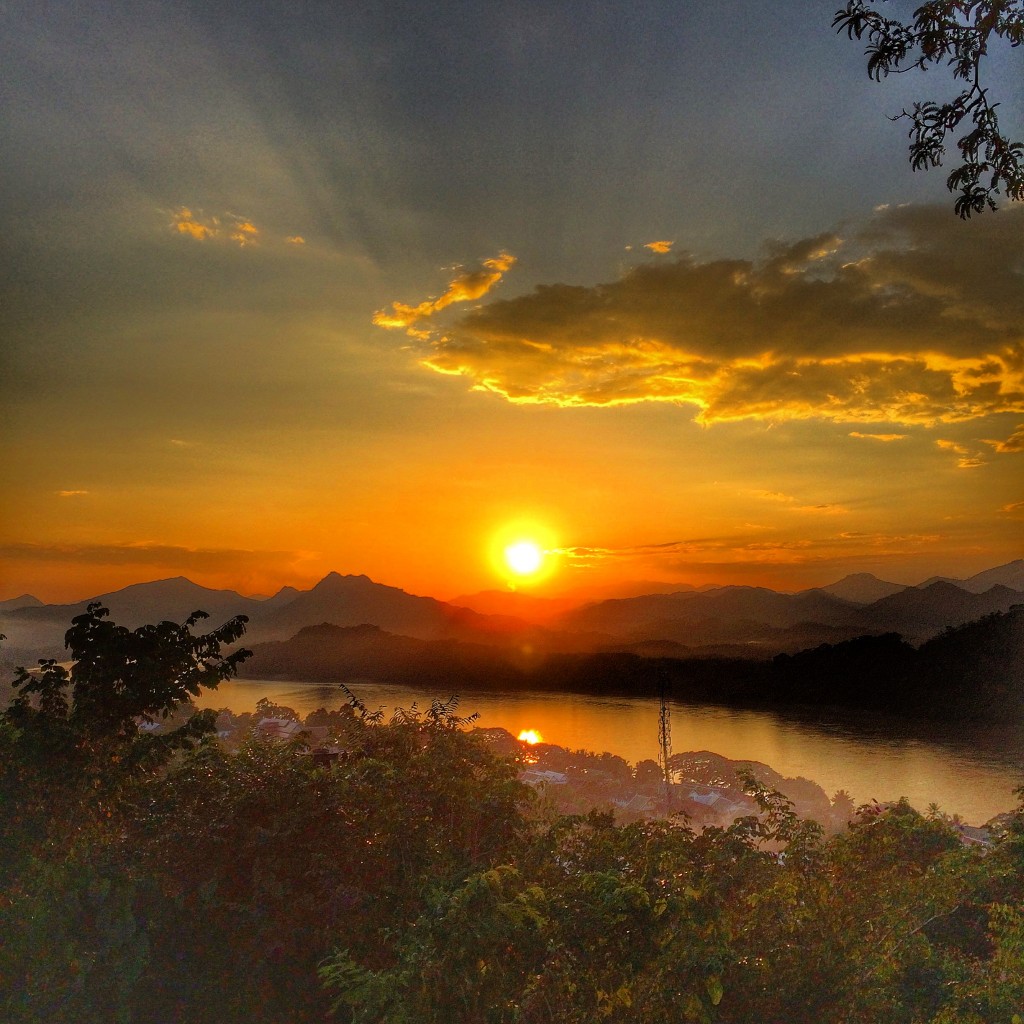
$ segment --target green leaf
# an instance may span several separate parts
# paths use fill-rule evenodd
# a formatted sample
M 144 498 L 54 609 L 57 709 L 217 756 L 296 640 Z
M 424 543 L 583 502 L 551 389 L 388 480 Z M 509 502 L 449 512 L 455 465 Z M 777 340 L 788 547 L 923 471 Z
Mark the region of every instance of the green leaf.
M 707 989 L 712 1005 L 717 1006 L 720 1002 L 724 993 L 722 983 L 719 976 L 710 976 L 706 982 Z

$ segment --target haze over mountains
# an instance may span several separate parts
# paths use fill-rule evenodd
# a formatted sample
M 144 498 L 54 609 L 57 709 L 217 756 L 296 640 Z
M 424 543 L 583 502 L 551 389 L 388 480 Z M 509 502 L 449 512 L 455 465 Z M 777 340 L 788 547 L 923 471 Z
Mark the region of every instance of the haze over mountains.
M 490 591 L 449 602 L 413 595 L 362 576 L 331 573 L 308 591 L 287 587 L 268 598 L 245 597 L 233 591 L 206 589 L 182 577 L 138 584 L 72 604 L 46 605 L 29 595 L 0 602 L 0 631 L 9 638 L 1 651 L 5 662 L 30 663 L 39 657 L 62 657 L 63 636 L 72 618 L 97 601 L 110 609 L 112 620 L 130 627 L 167 619 L 181 621 L 197 608 L 209 612 L 211 628 L 240 613 L 249 616 L 246 646 L 287 640 L 306 628 L 327 623 L 342 628 L 372 625 L 384 635 L 427 641 L 546 653 L 622 652 L 681 657 L 737 656 L 763 658 L 868 634 L 899 633 L 910 642 L 921 643 L 945 629 L 1024 603 L 1024 558 L 962 580 L 936 577 L 912 588 L 888 582 L 867 573 L 854 574 L 829 585 L 788 595 L 764 588 L 733 586 L 692 588 L 573 605 L 570 599 L 547 599 L 516 592 Z

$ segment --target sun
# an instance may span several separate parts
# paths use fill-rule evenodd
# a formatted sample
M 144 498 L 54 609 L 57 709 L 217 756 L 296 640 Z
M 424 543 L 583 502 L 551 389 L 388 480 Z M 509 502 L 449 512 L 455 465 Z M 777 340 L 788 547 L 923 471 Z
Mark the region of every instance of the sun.
M 510 589 L 533 588 L 543 585 L 560 569 L 562 552 L 555 531 L 540 518 L 523 517 L 513 521 L 509 521 L 491 533 L 488 545 L 488 561 L 493 572 L 502 579 Z
M 504 557 L 507 567 L 514 573 L 520 576 L 531 576 L 538 572 L 544 563 L 544 553 L 536 542 L 528 540 L 521 540 L 507 546 L 504 551 Z

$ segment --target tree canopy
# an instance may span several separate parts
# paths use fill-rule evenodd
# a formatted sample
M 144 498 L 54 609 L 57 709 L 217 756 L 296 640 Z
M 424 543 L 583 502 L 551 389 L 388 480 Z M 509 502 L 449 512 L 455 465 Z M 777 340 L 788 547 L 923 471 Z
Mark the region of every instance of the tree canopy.
M 72 669 L 45 662 L 38 676 L 19 672 L 15 702 L 0 715 L 0 1017 L 11 1024 L 133 1024 L 162 1020 L 172 1024 L 420 1024 L 747 1024 L 758 1021 L 924 1024 L 1011 1024 L 1024 1000 L 1024 816 L 1010 814 L 991 848 L 964 845 L 964 835 L 936 810 L 922 816 L 904 802 L 862 809 L 848 828 L 830 837 L 749 773 L 743 780 L 753 809 L 729 825 L 696 831 L 680 818 L 617 825 L 610 812 L 558 816 L 517 779 L 521 765 L 466 730 L 455 699 L 395 713 L 389 721 L 359 702 L 306 717 L 306 735 L 285 743 L 261 736 L 256 716 L 287 709 L 264 703 L 236 743 L 222 745 L 204 730 L 139 761 L 151 738 L 138 725 L 167 712 L 169 738 L 189 696 L 231 673 L 241 657 L 220 652 L 243 628 L 238 619 L 202 637 L 190 632 L 198 617 L 131 630 L 111 624 L 98 606 L 77 619 L 68 635 Z M 327 738 L 315 757 L 309 749 L 313 731 Z
M 84 614 L 75 617 L 64 639 L 72 660 L 70 671 L 54 659 L 41 660 L 36 673 L 20 668 L 13 683 L 16 694 L 3 718 L 37 744 L 40 754 L 51 760 L 66 757 L 121 760 L 130 754 L 166 757 L 172 749 L 187 745 L 213 729 L 211 714 L 194 715 L 178 729 L 157 737 L 140 736 L 139 723 L 170 716 L 181 704 L 233 676 L 250 652 L 242 648 L 225 655 L 221 647 L 234 643 L 243 635 L 247 618 L 239 615 L 207 634 L 193 634 L 193 627 L 208 615 L 197 610 L 181 624 L 165 621 L 131 630 L 109 620 L 109 610 L 93 602 Z
M 915 9 L 911 24 L 883 15 L 875 6 L 877 0 L 851 0 L 835 14 L 833 25 L 851 39 L 867 39 L 867 72 L 875 81 L 894 73 L 943 65 L 950 69 L 960 91 L 947 101 L 923 100 L 895 115 L 894 120 L 910 120 L 910 163 L 914 170 L 940 166 L 944 163 L 949 135 L 954 137 L 961 162 L 948 173 L 947 187 L 957 195 L 953 209 L 963 219 L 996 207 L 995 196 L 1004 191 L 1009 200 L 1024 200 L 1024 143 L 1011 141 L 1001 130 L 997 111 L 998 103 L 983 80 L 982 68 L 992 46 L 1002 40 L 1012 48 L 1024 44 L 1024 0 L 931 0 Z

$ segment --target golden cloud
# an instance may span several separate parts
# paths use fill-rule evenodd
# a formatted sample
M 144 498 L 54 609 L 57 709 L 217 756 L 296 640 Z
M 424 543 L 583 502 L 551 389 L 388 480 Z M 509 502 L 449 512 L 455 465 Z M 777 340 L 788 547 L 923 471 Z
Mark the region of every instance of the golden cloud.
M 584 571 L 597 568 L 610 562 L 629 562 L 656 567 L 659 573 L 678 573 L 686 576 L 694 573 L 729 572 L 745 567 L 769 568 L 773 566 L 849 566 L 850 552 L 869 548 L 875 558 L 906 554 L 908 550 L 929 549 L 947 540 L 942 534 L 890 534 L 847 531 L 830 532 L 818 536 L 794 538 L 760 536 L 756 534 L 702 537 L 667 542 L 618 547 L 576 545 L 557 549 L 568 567 Z M 761 531 L 763 527 L 751 527 L 747 528 Z
M 654 253 L 661 254 L 666 254 L 670 252 L 674 242 L 666 240 L 654 241 L 645 244 L 644 247 Z
M 182 206 L 173 212 L 170 226 L 173 231 L 201 242 L 216 241 L 223 243 L 231 242 L 241 247 L 254 245 L 262 238 L 263 232 L 251 219 L 231 213 L 222 213 L 218 215 L 201 215 L 186 206 Z M 305 239 L 299 235 L 284 237 L 271 235 L 269 242 L 280 245 L 282 241 L 291 247 L 305 245 Z
M 206 221 L 199 220 L 189 208 L 183 206 L 173 214 L 172 226 L 178 233 L 187 235 L 197 240 L 202 241 L 213 237 L 219 233 L 219 222 L 216 217 Z
M 91 492 L 87 490 L 79 489 L 73 489 L 71 490 L 57 490 L 56 495 L 62 498 L 67 498 L 87 495 Z
M 958 468 L 968 469 L 975 468 L 986 464 L 985 460 L 981 458 L 981 453 L 972 451 L 965 446 L 951 440 L 940 439 L 935 442 L 939 448 L 952 452 L 958 456 Z
M 484 261 L 482 269 L 461 274 L 451 281 L 447 289 L 439 298 L 422 302 L 415 307 L 396 302 L 392 303 L 392 311 L 380 310 L 374 314 L 373 321 L 375 325 L 390 329 L 405 329 L 413 337 L 428 338 L 430 333 L 417 330 L 414 325 L 432 316 L 454 303 L 472 301 L 483 297 L 501 280 L 505 272 L 515 264 L 516 258 L 505 251 L 498 256 Z
M 455 281 L 440 299 L 376 314 L 375 324 L 404 328 L 425 342 L 422 364 L 439 373 L 464 376 L 472 387 L 522 405 L 607 406 L 655 401 L 692 406 L 703 424 L 752 418 L 778 421 L 814 419 L 860 424 L 929 425 L 964 422 L 1000 413 L 1024 413 L 1024 204 L 964 223 L 938 207 L 885 208 L 844 239 L 830 233 L 767 247 L 764 259 L 697 261 L 686 256 L 634 266 L 616 280 L 592 286 L 544 284 L 525 296 L 487 303 L 466 313 L 446 332 L 426 330 L 420 323 L 455 300 L 482 297 L 512 261 Z
M 850 437 L 861 439 L 870 439 L 888 443 L 905 439 L 907 435 L 895 433 L 866 433 L 858 431 L 851 431 L 849 434 Z
M 234 225 L 234 227 L 229 236 L 231 240 L 236 242 L 241 246 L 243 246 L 254 243 L 259 233 L 258 229 L 249 220 L 242 220 Z

